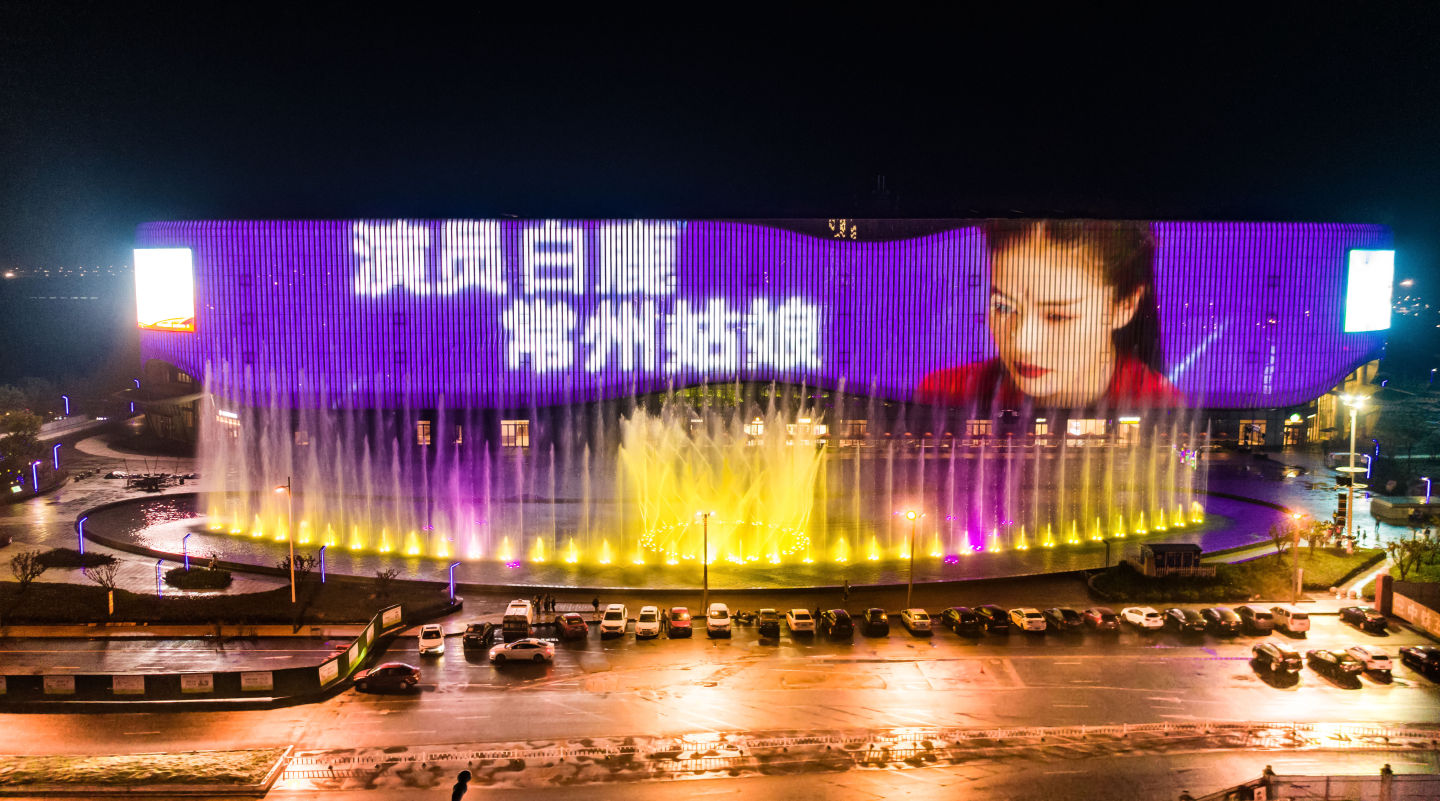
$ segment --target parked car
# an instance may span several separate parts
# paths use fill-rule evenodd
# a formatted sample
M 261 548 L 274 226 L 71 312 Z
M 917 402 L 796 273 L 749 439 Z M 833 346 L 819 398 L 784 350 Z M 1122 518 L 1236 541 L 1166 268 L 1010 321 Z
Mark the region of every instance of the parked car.
M 984 624 L 980 617 L 970 608 L 962 606 L 948 607 L 941 614 L 941 624 L 960 635 L 977 636 L 983 634 Z
M 1235 610 L 1242 622 L 1242 628 L 1245 632 L 1253 634 L 1267 634 L 1274 630 L 1274 621 L 1272 613 L 1267 610 L 1248 605 L 1241 605 Z
M 552 662 L 554 655 L 554 644 L 534 638 L 524 638 L 513 642 L 502 643 L 492 647 L 489 658 L 491 662 L 497 665 L 502 665 L 508 662 Z
M 818 620 L 817 628 L 820 633 L 832 639 L 849 639 L 853 637 L 854 629 L 853 622 L 848 612 L 843 609 L 829 609 L 822 612 Z
M 778 638 L 781 632 L 781 617 L 777 610 L 770 608 L 763 608 L 758 612 L 757 621 L 757 632 L 761 637 Z
M 628 622 L 628 610 L 623 604 L 610 604 L 605 609 L 600 624 L 600 635 L 602 639 L 623 636 L 626 630 Z
M 1159 612 L 1152 607 L 1128 607 L 1121 610 L 1121 617 L 1126 623 L 1146 632 L 1153 631 L 1163 628 L 1165 622 Z
M 1173 607 L 1165 610 L 1164 624 L 1167 629 L 1172 629 L 1180 633 L 1204 633 L 1207 628 L 1207 622 L 1200 612 L 1193 609 L 1188 609 Z
M 1347 622 L 1355 625 L 1362 630 L 1366 631 L 1382 633 L 1388 629 L 1388 619 L 1381 613 L 1372 607 L 1350 606 L 1339 609 L 1339 615 L 1342 622 Z
M 1440 647 L 1425 645 L 1401 647 L 1399 653 L 1401 662 L 1432 678 L 1440 674 Z
M 1085 626 L 1096 631 L 1103 631 L 1118 632 L 1120 628 L 1120 619 L 1110 607 L 1101 607 L 1092 607 L 1085 609 L 1082 613 L 1082 620 Z
M 1304 636 L 1311 626 L 1308 613 L 1283 605 L 1277 605 L 1270 608 L 1274 628 L 1283 630 L 1289 633 Z
M 974 610 L 981 619 L 987 631 L 996 632 L 1009 632 L 1009 616 L 1001 607 L 991 604 L 977 606 Z
M 1356 676 L 1364 670 L 1364 664 L 1349 653 L 1342 651 L 1316 649 L 1307 652 L 1307 660 L 1311 669 L 1335 678 L 1344 678 Z
M 1201 609 L 1201 614 L 1204 618 L 1210 631 L 1218 635 L 1234 635 L 1239 634 L 1242 628 L 1242 620 L 1235 612 L 1227 607 L 1220 606 Z
M 444 634 L 439 624 L 425 624 L 421 629 L 419 636 L 419 653 L 423 656 L 444 654 Z
M 493 645 L 498 627 L 492 623 L 484 622 L 468 623 L 462 637 L 462 648 L 466 650 L 475 649 L 487 649 Z
M 723 603 L 710 603 L 707 613 L 707 634 L 710 638 L 731 637 L 732 624 L 728 607 Z
M 589 633 L 589 625 L 582 615 L 574 612 L 557 615 L 554 620 L 554 627 L 556 635 L 559 639 L 568 641 L 586 639 Z
M 508 642 L 531 636 L 535 621 L 533 605 L 531 601 L 522 599 L 510 601 L 502 619 L 502 629 L 503 639 Z
M 931 634 L 931 623 L 929 615 L 925 610 L 918 608 L 911 608 L 901 611 L 901 623 L 911 634 Z
M 635 637 L 639 639 L 657 638 L 660 633 L 660 616 L 659 609 L 651 604 L 642 607 L 637 617 L 634 629 Z
M 671 607 L 663 617 L 662 626 L 667 637 L 672 639 L 679 638 L 687 638 L 693 636 L 693 630 L 691 616 L 686 607 Z
M 863 613 L 861 622 L 862 632 L 865 636 L 888 636 L 890 629 L 888 614 L 883 608 L 869 608 Z
M 789 609 L 785 616 L 786 625 L 792 634 L 799 633 L 813 634 L 815 630 L 815 619 L 807 609 Z
M 1079 631 L 1084 625 L 1080 613 L 1070 607 L 1056 607 L 1042 610 L 1047 625 L 1047 629 L 1059 632 Z
M 1037 633 L 1044 633 L 1046 629 L 1046 622 L 1042 613 L 1034 608 L 1024 607 L 1009 610 L 1008 614 L 1011 625 L 1022 631 Z
M 360 692 L 387 691 L 403 691 L 415 687 L 421 676 L 420 670 L 413 666 L 398 662 L 388 662 L 370 669 L 357 672 L 354 677 L 354 687 Z
M 1253 660 L 1257 667 L 1263 668 L 1272 674 L 1279 673 L 1294 674 L 1299 672 L 1302 668 L 1302 660 L 1299 652 L 1281 643 L 1273 641 L 1266 641 L 1252 646 L 1252 654 Z
M 1366 671 L 1388 677 L 1392 674 L 1392 660 L 1386 652 L 1373 646 L 1357 645 L 1347 649 L 1347 653 L 1362 663 Z

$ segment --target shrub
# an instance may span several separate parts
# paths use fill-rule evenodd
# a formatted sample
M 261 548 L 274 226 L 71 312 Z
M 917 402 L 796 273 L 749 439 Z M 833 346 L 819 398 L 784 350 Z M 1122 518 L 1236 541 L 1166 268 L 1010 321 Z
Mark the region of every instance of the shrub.
M 92 568 L 115 563 L 116 559 L 108 554 L 96 553 L 81 553 L 76 550 L 68 548 L 58 548 L 40 554 L 38 560 L 48 568 Z
M 165 572 L 164 579 L 166 584 L 180 589 L 191 590 L 224 589 L 232 583 L 232 576 L 230 571 L 220 569 L 194 568 L 187 570 L 182 567 L 177 567 Z

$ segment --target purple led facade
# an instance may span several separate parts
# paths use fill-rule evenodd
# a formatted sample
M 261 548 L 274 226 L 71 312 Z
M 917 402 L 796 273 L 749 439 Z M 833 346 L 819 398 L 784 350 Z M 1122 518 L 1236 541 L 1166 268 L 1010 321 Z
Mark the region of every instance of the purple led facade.
M 141 330 L 143 357 L 165 361 L 199 378 L 209 365 L 252 374 L 258 392 L 277 386 L 294 405 L 352 408 L 456 407 L 500 409 L 565 405 L 712 382 L 779 381 L 904 401 L 934 371 L 992 359 L 990 260 L 978 221 L 363 220 L 158 222 L 139 226 L 136 248 L 190 248 L 193 263 L 195 332 Z M 1345 332 L 1348 252 L 1392 248 L 1392 235 L 1383 225 L 1159 222 L 1147 224 L 1154 243 L 1153 280 L 1166 379 L 1191 407 L 1252 408 L 1300 404 L 1326 392 L 1351 370 L 1380 354 L 1386 331 Z

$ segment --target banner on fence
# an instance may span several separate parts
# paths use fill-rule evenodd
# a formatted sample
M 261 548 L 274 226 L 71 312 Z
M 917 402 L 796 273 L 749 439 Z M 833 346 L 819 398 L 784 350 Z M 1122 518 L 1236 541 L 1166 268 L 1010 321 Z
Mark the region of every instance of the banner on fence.
M 327 685 L 332 682 L 338 677 L 339 669 L 338 659 L 333 659 L 321 664 L 318 669 L 319 680 L 322 687 Z
M 75 691 L 75 677 L 71 675 L 44 675 L 43 680 L 43 692 L 47 695 L 73 695 Z
M 214 693 L 214 679 L 213 674 L 207 673 L 205 674 L 181 674 L 180 679 L 182 693 Z
M 143 695 L 145 691 L 145 677 L 141 675 L 112 675 L 112 695 Z
M 255 672 L 242 672 L 240 675 L 241 691 L 273 691 L 273 673 L 268 671 L 257 671 Z
M 383 610 L 381 614 L 381 630 L 385 631 L 401 624 L 403 620 L 401 605 L 396 605 Z

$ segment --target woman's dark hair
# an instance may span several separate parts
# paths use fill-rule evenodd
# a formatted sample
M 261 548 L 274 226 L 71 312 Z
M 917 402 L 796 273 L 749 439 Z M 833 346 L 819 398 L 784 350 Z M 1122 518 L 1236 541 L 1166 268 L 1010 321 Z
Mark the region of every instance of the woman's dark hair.
M 1154 243 L 1148 223 L 1128 221 L 1073 220 L 988 220 L 980 226 L 985 237 L 987 252 L 991 257 L 1035 235 L 1063 246 L 1084 246 L 1101 262 L 1104 282 L 1111 287 L 1114 300 L 1119 301 L 1143 290 L 1135 313 L 1130 322 L 1114 332 L 1113 339 L 1117 352 L 1138 359 L 1153 371 L 1163 374 L 1164 364 L 1153 272 Z

